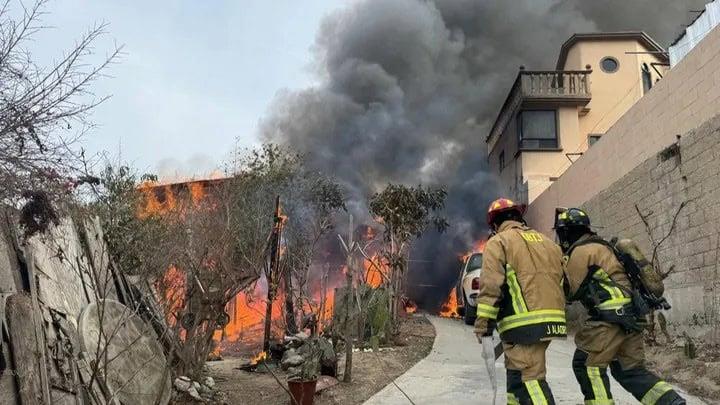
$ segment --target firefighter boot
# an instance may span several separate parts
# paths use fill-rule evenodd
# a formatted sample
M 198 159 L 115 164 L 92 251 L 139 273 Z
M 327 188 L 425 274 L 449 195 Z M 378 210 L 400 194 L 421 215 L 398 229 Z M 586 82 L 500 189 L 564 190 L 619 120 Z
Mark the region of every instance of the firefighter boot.
M 641 365 L 633 368 L 625 369 L 619 361 L 613 361 L 610 366 L 612 375 L 624 389 L 629 392 L 644 405 L 684 405 L 686 402 L 670 385 L 653 374 Z

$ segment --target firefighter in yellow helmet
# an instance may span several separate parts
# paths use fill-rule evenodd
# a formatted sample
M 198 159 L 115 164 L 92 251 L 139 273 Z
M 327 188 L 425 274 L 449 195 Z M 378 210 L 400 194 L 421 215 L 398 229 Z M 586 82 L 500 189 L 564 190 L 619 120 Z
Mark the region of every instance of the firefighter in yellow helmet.
M 687 403 L 668 384 L 644 368 L 644 351 L 642 329 L 632 302 L 632 286 L 624 268 L 618 259 L 612 246 L 593 232 L 590 227 L 590 219 L 584 211 L 576 208 L 556 209 L 555 228 L 560 243 L 566 256 L 566 292 L 569 301 L 580 301 L 588 310 L 590 316 L 575 337 L 577 349 L 573 358 L 572 367 L 587 404 L 602 405 L 613 404 L 607 372 L 608 365 L 612 374 L 619 384 L 645 405 L 679 405 Z
M 487 221 L 494 234 L 488 241 L 484 250 L 475 328 L 478 339 L 491 334 L 496 326 L 503 344 L 507 374 L 507 404 L 555 404 L 554 398 L 545 379 L 546 373 L 545 353 L 552 338 L 566 338 L 565 303 L 562 285 L 563 275 L 561 250 L 552 240 L 527 226 L 523 218 L 526 206 L 517 204 L 507 199 L 499 199 L 490 204 L 487 216 Z

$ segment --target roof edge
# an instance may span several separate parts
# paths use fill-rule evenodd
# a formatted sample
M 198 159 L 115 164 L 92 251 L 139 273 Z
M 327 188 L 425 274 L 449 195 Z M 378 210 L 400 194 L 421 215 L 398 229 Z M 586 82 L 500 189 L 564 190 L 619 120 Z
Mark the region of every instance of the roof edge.
M 604 40 L 616 40 L 633 39 L 639 42 L 651 51 L 657 52 L 658 58 L 668 61 L 667 51 L 657 42 L 644 31 L 619 31 L 615 32 L 581 33 L 573 34 L 561 47 L 556 66 L 556 70 L 561 70 L 566 61 L 569 50 L 572 46 L 581 41 Z

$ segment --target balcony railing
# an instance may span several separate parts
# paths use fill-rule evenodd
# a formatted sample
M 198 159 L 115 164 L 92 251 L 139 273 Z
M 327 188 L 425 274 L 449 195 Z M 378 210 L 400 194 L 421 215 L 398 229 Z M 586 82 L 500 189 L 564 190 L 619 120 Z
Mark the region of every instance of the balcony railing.
M 520 70 L 520 84 L 522 96 L 532 98 L 563 98 L 590 99 L 590 90 L 589 75 L 592 71 L 528 71 Z
M 590 83 L 589 77 L 593 70 L 565 71 L 528 71 L 521 69 L 515 82 L 508 95 L 486 140 L 491 148 L 505 128 L 508 122 L 520 106 L 533 107 L 538 107 L 562 105 L 585 105 L 591 100 Z

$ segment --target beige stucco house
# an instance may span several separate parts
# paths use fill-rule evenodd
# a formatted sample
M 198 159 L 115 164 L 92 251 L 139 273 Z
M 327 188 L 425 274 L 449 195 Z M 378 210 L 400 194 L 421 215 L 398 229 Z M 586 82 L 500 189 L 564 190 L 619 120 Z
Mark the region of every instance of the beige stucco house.
M 659 80 L 667 69 L 668 59 L 664 49 L 644 32 L 612 32 L 610 33 L 574 34 L 561 47 L 555 71 L 531 71 L 521 68 L 491 130 L 486 139 L 490 169 L 499 176 L 508 196 L 524 203 L 530 203 L 551 184 L 580 156 L 590 147 L 634 104 Z

